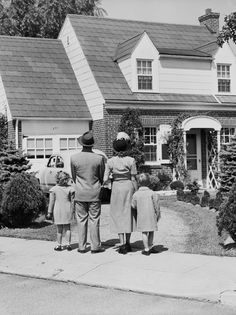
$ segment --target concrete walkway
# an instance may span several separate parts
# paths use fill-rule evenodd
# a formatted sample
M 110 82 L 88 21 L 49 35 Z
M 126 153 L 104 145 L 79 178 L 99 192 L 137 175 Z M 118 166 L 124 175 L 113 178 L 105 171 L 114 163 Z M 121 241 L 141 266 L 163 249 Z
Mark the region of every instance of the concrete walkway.
M 102 287 L 106 287 L 152 294 L 162 295 L 219 302 L 236 307 L 236 274 L 235 270 L 236 266 L 236 258 L 228 257 L 217 257 L 169 252 L 160 247 L 160 253 L 148 256 L 142 256 L 139 250 L 123 255 L 118 254 L 115 247 L 108 247 L 104 253 L 94 254 L 89 253 L 81 254 L 77 252 L 76 243 L 71 253 L 65 250 L 61 252 L 55 252 L 53 248 L 55 244 L 51 242 L 0 237 L 0 272 L 5 273 L 23 275 L 33 277 L 52 279 Z

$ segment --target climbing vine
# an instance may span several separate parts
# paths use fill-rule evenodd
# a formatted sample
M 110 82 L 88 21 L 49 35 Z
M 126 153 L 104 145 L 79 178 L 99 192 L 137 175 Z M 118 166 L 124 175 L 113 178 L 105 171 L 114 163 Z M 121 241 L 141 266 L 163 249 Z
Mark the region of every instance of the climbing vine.
M 187 170 L 185 164 L 185 157 L 184 142 L 183 135 L 182 122 L 186 119 L 190 117 L 191 117 L 191 115 L 187 113 L 182 113 L 184 114 L 181 114 L 172 122 L 171 131 L 167 142 L 168 146 L 168 150 L 170 158 L 170 163 L 171 161 L 175 174 L 176 180 L 182 180 L 184 181 L 187 177 Z

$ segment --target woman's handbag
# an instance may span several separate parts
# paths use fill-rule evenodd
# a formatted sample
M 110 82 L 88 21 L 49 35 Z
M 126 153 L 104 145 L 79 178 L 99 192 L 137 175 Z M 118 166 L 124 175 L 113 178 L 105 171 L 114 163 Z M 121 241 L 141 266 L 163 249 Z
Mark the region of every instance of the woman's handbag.
M 110 203 L 111 191 L 111 189 L 107 187 L 102 186 L 100 191 L 99 198 L 102 204 L 103 203 Z

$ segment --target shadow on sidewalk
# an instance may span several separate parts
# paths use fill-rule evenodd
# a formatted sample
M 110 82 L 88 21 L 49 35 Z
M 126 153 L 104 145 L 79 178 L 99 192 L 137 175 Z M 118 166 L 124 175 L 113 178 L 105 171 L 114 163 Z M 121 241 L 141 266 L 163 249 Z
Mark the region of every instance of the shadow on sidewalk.
M 143 250 L 143 242 L 141 241 L 137 241 L 133 243 L 131 243 L 132 251 L 135 252 Z M 153 247 L 153 252 L 151 253 L 155 254 L 162 253 L 160 252 L 166 251 L 169 249 L 163 245 L 156 245 L 154 246 Z

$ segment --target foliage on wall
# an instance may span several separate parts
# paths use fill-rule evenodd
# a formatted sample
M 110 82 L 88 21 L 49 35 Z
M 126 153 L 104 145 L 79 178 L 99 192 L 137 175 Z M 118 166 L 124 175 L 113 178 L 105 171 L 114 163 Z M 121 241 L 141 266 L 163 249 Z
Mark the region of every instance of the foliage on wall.
M 126 154 L 135 158 L 136 164 L 138 169 L 143 165 L 145 160 L 144 157 L 144 153 L 143 132 L 143 128 L 142 123 L 140 119 L 140 114 L 138 110 L 136 109 L 131 108 L 127 108 L 121 118 L 121 119 L 118 131 L 123 131 L 125 132 L 130 136 L 131 144 L 130 148 Z
M 171 127 L 171 132 L 167 141 L 168 146 L 168 150 L 170 157 L 170 161 L 172 164 L 175 174 L 176 180 L 182 180 L 182 181 L 186 180 L 187 176 L 187 170 L 185 166 L 185 155 L 184 142 L 183 135 L 182 122 L 186 119 L 192 116 L 191 114 L 187 113 L 183 113 L 176 117 L 173 121 Z

